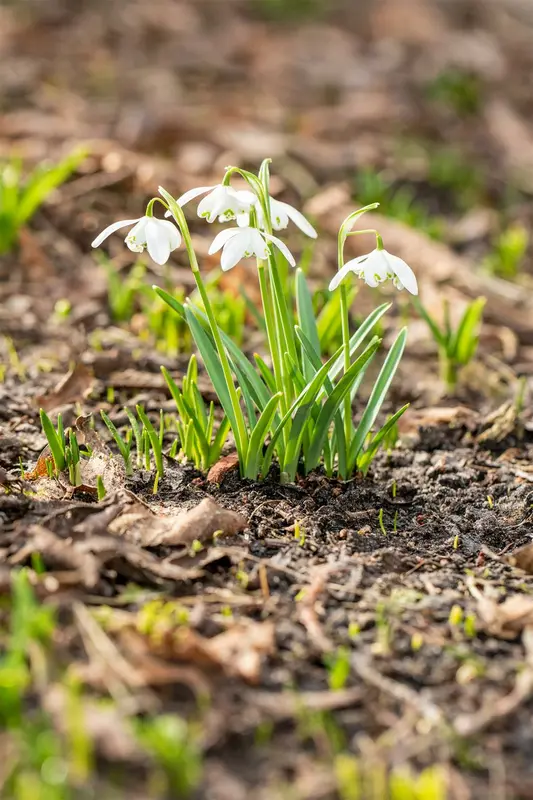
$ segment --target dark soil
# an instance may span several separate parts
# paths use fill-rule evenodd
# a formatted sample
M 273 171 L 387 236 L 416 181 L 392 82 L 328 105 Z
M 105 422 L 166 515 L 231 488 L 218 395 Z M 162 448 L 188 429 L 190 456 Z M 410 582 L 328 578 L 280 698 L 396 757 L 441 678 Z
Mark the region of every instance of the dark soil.
M 301 17 L 279 18 L 275 1 L 131 4 L 85 0 L 75 15 L 67 2 L 9 4 L 0 9 L 1 105 L 0 156 L 17 150 L 31 161 L 65 152 L 77 141 L 91 141 L 91 153 L 80 170 L 33 219 L 15 253 L 0 257 L 0 356 L 0 591 L 9 598 L 11 571 L 27 565 L 38 600 L 58 607 L 57 624 L 50 647 L 29 654 L 32 678 L 26 701 L 28 721 L 43 710 L 51 728 L 66 742 L 66 674 L 79 678 L 84 725 L 95 760 L 90 774 L 55 798 L 197 797 L 212 800 L 326 800 L 440 800 L 533 798 L 533 493 L 531 408 L 527 383 L 524 408 L 515 409 L 519 377 L 533 374 L 530 255 L 515 283 L 501 284 L 478 267 L 507 223 L 531 221 L 533 142 L 528 134 L 533 110 L 526 86 L 531 75 L 533 22 L 526 4 L 459 2 L 360 3 L 297 3 Z M 189 356 L 162 354 L 144 331 L 141 309 L 120 325 L 110 314 L 105 273 L 90 252 L 90 241 L 111 219 L 135 217 L 162 180 L 173 192 L 209 183 L 228 162 L 254 166 L 271 153 L 283 198 L 301 201 L 332 187 L 347 201 L 360 169 L 388 170 L 393 186 L 411 186 L 417 203 L 446 221 L 442 243 L 426 238 L 422 223 L 390 229 L 390 237 L 413 254 L 428 305 L 439 306 L 441 293 L 458 309 L 478 293 L 489 297 L 478 359 L 464 374 L 456 396 L 445 396 L 438 380 L 434 348 L 419 320 L 411 320 L 408 350 L 389 400 L 390 409 L 411 400 L 396 449 L 378 455 L 368 475 L 342 484 L 318 472 L 282 486 L 274 473 L 263 483 L 244 482 L 230 469 L 217 486 L 191 467 L 170 460 L 156 496 L 151 493 L 154 475 L 141 469 L 98 504 L 92 492 L 29 477 L 45 444 L 37 412 L 43 400 L 71 426 L 78 415 L 94 413 L 99 434 L 109 439 L 97 413 L 103 408 L 119 426 L 125 423 L 123 407 L 143 403 L 150 413 L 174 413 L 158 368 L 164 363 L 179 379 Z M 245 517 L 245 530 L 191 547 L 150 543 L 151 527 L 208 497 Z M 482 174 L 481 187 L 436 184 L 427 160 L 399 155 L 407 137 L 433 149 L 449 143 Z M 184 763 L 202 762 L 199 781 L 187 781 L 174 739 L 165 756 L 133 737 L 134 723 L 173 714 L 189 721 Z M 428 94 L 428 81 L 455 70 L 474 77 L 479 95 L 468 112 L 457 110 L 464 97 Z M 321 287 L 332 273 L 336 247 L 328 202 L 316 216 L 323 235 L 315 254 L 313 277 Z M 183 254 L 177 250 L 166 273 L 149 265 L 145 280 L 192 289 Z M 115 236 L 108 243 L 114 266 L 127 276 L 132 255 Z M 396 294 L 384 341 L 388 342 L 408 309 Z M 143 502 L 155 512 L 135 527 L 117 524 Z M 81 375 L 67 396 L 54 388 L 72 367 Z M 16 732 L 0 732 L 7 751 L 18 747 Z M 58 314 L 56 302 L 66 297 L 73 308 L 65 319 Z M 209 233 L 193 222 L 203 256 Z M 2 606 L 2 646 L 7 642 L 8 603 Z M 360 292 L 361 314 L 376 297 Z M 200 390 L 210 400 L 213 392 L 202 374 Z M 244 268 L 228 289 L 249 278 Z

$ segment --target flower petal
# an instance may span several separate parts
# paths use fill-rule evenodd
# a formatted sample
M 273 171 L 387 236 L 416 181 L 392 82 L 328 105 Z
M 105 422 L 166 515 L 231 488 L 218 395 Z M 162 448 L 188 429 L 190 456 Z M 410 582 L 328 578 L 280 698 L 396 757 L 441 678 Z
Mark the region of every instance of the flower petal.
M 166 231 L 159 227 L 162 221 L 152 218 L 146 224 L 145 230 L 147 249 L 150 256 L 157 264 L 164 265 L 168 260 L 171 250 L 170 239 Z
M 233 237 L 239 234 L 241 230 L 240 228 L 228 228 L 230 229 L 225 229 L 219 232 L 213 241 L 208 251 L 209 255 L 211 255 L 215 253 L 219 250 Z
M 292 267 L 296 267 L 296 262 L 293 256 L 285 244 L 281 240 L 276 237 L 266 233 L 263 233 L 263 236 L 267 239 L 273 242 L 274 245 L 280 250 L 287 260 Z
M 328 287 L 329 291 L 334 291 L 346 277 L 352 269 L 352 262 L 350 261 L 345 264 L 336 274 L 331 281 Z
M 273 198 L 270 198 L 270 207 L 272 226 L 274 230 L 284 230 L 288 225 L 289 221 L 289 217 L 284 207 L 287 205 Z
M 186 192 L 179 198 L 177 200 L 178 205 L 181 207 L 192 200 L 199 196 L 216 188 L 215 186 L 207 186 L 202 187 L 198 187 L 190 190 Z
M 400 258 L 391 254 L 386 251 L 383 251 L 386 255 L 387 260 L 390 265 L 392 270 L 406 290 L 414 295 L 418 295 L 418 286 L 416 277 L 412 269 Z
M 168 237 L 171 251 L 172 251 L 179 247 L 181 243 L 181 235 L 179 230 L 175 224 L 169 221 L 158 219 L 156 219 L 157 224 L 162 231 Z
M 102 231 L 93 241 L 91 246 L 94 248 L 98 247 L 105 239 L 113 233 L 121 228 L 132 225 L 140 221 L 143 217 L 135 219 L 129 220 L 121 220 L 111 224 Z
M 243 258 L 247 248 L 246 236 L 239 235 L 229 239 L 224 247 L 221 258 L 221 268 L 223 271 L 227 271 L 232 268 Z
M 281 201 L 277 201 L 278 205 L 283 207 L 286 214 L 296 225 L 303 233 L 312 238 L 317 238 L 317 232 L 301 212 L 289 204 L 285 203 Z

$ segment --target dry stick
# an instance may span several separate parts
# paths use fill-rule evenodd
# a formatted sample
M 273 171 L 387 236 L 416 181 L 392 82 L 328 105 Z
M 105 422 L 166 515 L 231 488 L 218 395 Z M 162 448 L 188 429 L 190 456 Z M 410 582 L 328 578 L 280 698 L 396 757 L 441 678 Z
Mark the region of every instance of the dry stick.
M 360 654 L 356 654 L 351 657 L 350 662 L 353 669 L 365 683 L 374 687 L 398 701 L 407 705 L 414 709 L 418 714 L 432 723 L 440 723 L 444 721 L 442 711 L 433 702 L 426 698 L 424 692 L 417 692 L 405 685 L 397 682 L 379 672 L 376 663 L 372 660 Z

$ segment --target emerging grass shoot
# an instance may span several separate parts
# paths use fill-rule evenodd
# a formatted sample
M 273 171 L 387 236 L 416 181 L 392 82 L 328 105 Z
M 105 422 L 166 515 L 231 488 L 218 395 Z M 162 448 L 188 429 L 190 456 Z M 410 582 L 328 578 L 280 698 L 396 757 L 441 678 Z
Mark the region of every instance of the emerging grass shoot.
M 24 176 L 22 161 L 16 157 L 5 163 L 0 165 L 0 254 L 7 253 L 17 245 L 20 231 L 52 192 L 69 178 L 86 156 L 85 150 L 77 150 L 56 164 L 50 165 L 43 164 L 37 167 L 28 176 Z
M 165 367 L 160 368 L 175 402 L 178 413 L 178 421 L 177 425 L 182 454 L 195 465 L 198 470 L 207 471 L 219 458 L 230 429 L 230 424 L 226 414 L 218 424 L 218 429 L 215 434 L 215 406 L 211 400 L 208 411 L 197 384 L 198 370 L 196 358 L 193 354 L 190 359 L 186 376 L 183 380 L 181 392 Z
M 480 296 L 468 305 L 456 329 L 452 328 L 448 302 L 444 300 L 444 321 L 441 327 L 429 313 L 418 298 L 414 298 L 413 302 L 418 312 L 427 325 L 438 348 L 441 370 L 441 377 L 448 392 L 453 392 L 457 385 L 459 368 L 468 364 L 474 357 L 477 350 L 479 339 L 479 330 L 486 299 Z

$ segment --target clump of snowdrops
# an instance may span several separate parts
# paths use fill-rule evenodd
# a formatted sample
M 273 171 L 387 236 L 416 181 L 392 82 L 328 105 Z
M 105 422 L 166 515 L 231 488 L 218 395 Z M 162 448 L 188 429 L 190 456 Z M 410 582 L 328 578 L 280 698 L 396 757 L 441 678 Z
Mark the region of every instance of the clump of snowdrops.
M 242 478 L 266 477 L 274 460 L 278 462 L 281 482 L 293 481 L 298 471 L 307 474 L 322 462 L 328 475 L 348 479 L 357 470 L 366 472 L 375 454 L 408 406 L 401 407 L 375 431 L 374 425 L 401 358 L 406 342 L 406 328 L 401 330 L 388 351 L 365 404 L 359 404 L 359 423 L 354 425 L 352 410 L 361 384 L 382 343 L 372 332 L 391 304 L 380 304 L 352 334 L 349 324 L 347 280 L 352 273 L 373 287 L 391 279 L 396 287 L 418 294 L 416 276 L 404 261 L 386 251 L 377 230 L 352 231 L 357 219 L 378 204 L 368 205 L 353 212 L 342 223 L 338 237 L 338 270 L 329 287 L 340 292 L 343 344 L 325 361 L 322 356 L 310 289 L 302 271 L 295 268 L 295 308 L 280 279 L 281 258 L 296 268 L 295 259 L 283 241 L 275 235 L 292 221 L 304 234 L 315 239 L 318 234 L 306 218 L 295 208 L 269 196 L 269 158 L 263 162 L 257 175 L 234 166 L 227 169 L 220 185 L 196 188 L 176 199 L 162 187 L 148 203 L 144 217 L 113 223 L 93 241 L 96 248 L 112 233 L 130 225 L 125 244 L 134 252 L 146 251 L 161 266 L 183 241 L 203 309 L 187 299 L 183 302 L 157 286 L 153 290 L 187 323 L 235 440 Z M 202 196 L 197 213 L 209 223 L 232 223 L 216 234 L 208 253 L 221 252 L 221 269 L 227 271 L 244 258 L 255 258 L 265 322 L 268 356 L 253 355 L 253 362 L 221 328 L 212 308 L 182 206 Z M 376 246 L 369 254 L 344 262 L 344 246 L 349 236 L 364 233 L 374 235 Z M 248 188 L 240 191 L 231 185 L 234 178 L 244 179 Z M 153 215 L 156 204 L 164 208 L 165 220 Z

